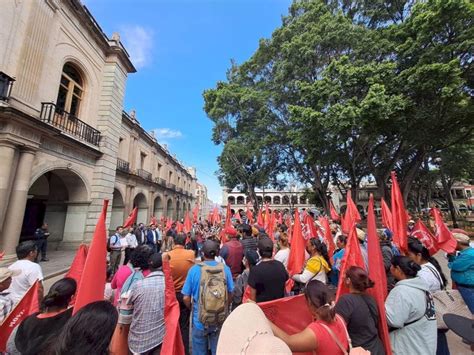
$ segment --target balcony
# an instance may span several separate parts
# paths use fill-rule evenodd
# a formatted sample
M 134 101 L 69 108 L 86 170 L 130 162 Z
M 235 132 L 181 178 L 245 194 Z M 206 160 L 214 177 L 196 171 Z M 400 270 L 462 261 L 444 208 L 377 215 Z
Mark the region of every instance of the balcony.
M 119 158 L 117 160 L 117 170 L 127 173 L 131 172 L 130 171 L 130 169 L 129 162 L 123 160 Z
M 99 146 L 100 136 L 100 132 L 79 119 L 73 115 L 57 107 L 52 103 L 42 103 L 42 106 L 40 116 L 40 120 L 59 129 L 64 132 L 88 143 Z
M 152 178 L 152 174 L 149 172 L 143 169 L 137 169 L 137 175 L 142 178 L 149 181 L 153 181 Z
M 175 190 L 176 190 L 176 185 L 171 183 L 169 183 L 168 186 L 170 189 Z

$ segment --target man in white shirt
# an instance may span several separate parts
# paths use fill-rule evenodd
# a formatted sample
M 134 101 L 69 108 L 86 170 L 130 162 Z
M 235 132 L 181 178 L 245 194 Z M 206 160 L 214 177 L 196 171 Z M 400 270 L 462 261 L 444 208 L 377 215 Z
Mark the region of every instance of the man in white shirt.
M 134 249 L 138 246 L 138 242 L 136 236 L 135 236 L 133 228 L 130 228 L 124 239 L 125 239 L 125 243 L 122 244 L 122 246 L 125 246 L 125 254 L 124 263 L 122 264 L 126 265 L 130 259 L 130 257 Z
M 16 262 L 9 266 L 9 270 L 21 270 L 21 272 L 18 276 L 14 276 L 10 286 L 8 289 L 9 295 L 16 304 L 20 301 L 31 286 L 39 279 L 39 284 L 38 295 L 40 302 L 43 297 L 43 286 L 42 282 L 43 278 L 43 274 L 40 265 L 34 262 L 37 256 L 38 252 L 36 244 L 34 241 L 27 241 L 19 244 L 16 249 L 16 252 L 18 260 Z

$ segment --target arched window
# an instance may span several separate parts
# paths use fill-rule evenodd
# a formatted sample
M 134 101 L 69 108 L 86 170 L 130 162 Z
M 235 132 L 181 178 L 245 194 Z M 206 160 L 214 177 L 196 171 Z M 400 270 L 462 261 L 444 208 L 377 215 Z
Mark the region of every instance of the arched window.
M 279 205 L 281 202 L 280 196 L 274 196 L 273 199 L 273 204 L 275 205 Z
M 300 196 L 300 204 L 306 204 L 306 197 L 302 196 Z
M 231 204 L 235 204 L 235 197 L 233 196 L 229 196 L 228 198 L 228 202 Z
M 265 203 L 267 203 L 271 204 L 272 201 L 271 196 L 265 196 L 264 199 Z
M 56 105 L 57 110 L 61 111 L 65 111 L 69 113 L 74 116 L 78 117 L 81 103 L 83 96 L 83 79 L 79 71 L 70 63 L 66 63 L 63 68 L 58 94 Z
M 237 199 L 237 204 L 239 205 L 243 205 L 244 203 L 244 196 L 238 196 Z
M 290 203 L 290 200 L 288 196 L 286 195 L 284 195 L 282 199 L 282 204 L 287 205 L 291 204 Z

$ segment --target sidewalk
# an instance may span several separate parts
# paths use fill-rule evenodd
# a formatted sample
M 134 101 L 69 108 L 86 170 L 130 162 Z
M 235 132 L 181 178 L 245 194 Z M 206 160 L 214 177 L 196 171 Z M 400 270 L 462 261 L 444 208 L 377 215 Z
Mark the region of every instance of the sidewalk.
M 74 250 L 59 250 L 57 251 L 48 251 L 47 256 L 49 260 L 48 262 L 40 262 L 39 265 L 41 266 L 45 280 L 60 274 L 67 272 L 74 258 L 76 251 Z

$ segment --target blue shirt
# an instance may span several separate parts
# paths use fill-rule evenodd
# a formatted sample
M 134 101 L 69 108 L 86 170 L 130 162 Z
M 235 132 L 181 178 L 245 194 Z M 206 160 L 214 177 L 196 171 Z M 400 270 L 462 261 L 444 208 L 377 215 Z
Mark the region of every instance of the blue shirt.
M 192 316 L 193 318 L 193 324 L 196 328 L 201 330 L 205 330 L 204 326 L 199 320 L 199 294 L 200 284 L 201 270 L 201 266 L 195 264 L 188 272 L 182 291 L 181 291 L 183 295 L 188 296 L 192 296 L 193 304 Z M 224 264 L 224 271 L 226 276 L 228 293 L 233 292 L 234 286 L 231 272 L 229 267 Z M 205 264 L 211 266 L 216 266 L 218 263 L 215 261 L 204 261 Z
M 455 257 L 451 257 L 448 266 L 451 270 L 451 276 L 452 280 L 458 284 L 466 286 L 474 286 L 474 248 L 469 247 L 459 252 L 460 253 Z

